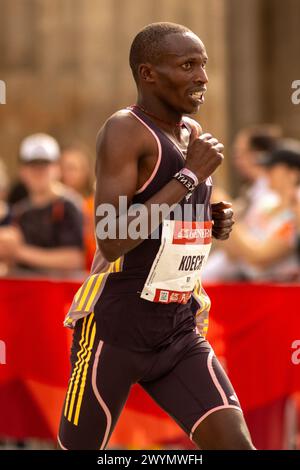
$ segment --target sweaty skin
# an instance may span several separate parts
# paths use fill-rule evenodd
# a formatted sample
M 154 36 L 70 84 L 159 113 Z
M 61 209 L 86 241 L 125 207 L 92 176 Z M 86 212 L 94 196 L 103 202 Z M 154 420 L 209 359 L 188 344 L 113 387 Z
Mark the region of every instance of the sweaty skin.
M 223 145 L 210 134 L 203 134 L 199 125 L 191 119 L 190 124 L 193 129 L 188 144 L 184 144 L 183 132 L 178 125 L 183 115 L 197 112 L 203 102 L 208 80 L 205 68 L 207 60 L 205 47 L 198 37 L 192 33 L 175 33 L 167 35 L 164 40 L 158 63 L 139 64 L 137 90 L 137 103 L 158 119 L 150 117 L 176 144 L 187 149 L 185 167 L 194 172 L 200 182 L 205 181 L 216 170 L 223 160 Z M 96 208 L 103 203 L 109 203 L 118 208 L 119 196 L 127 196 L 129 206 L 136 191 L 145 183 L 152 173 L 157 160 L 157 144 L 151 133 L 126 110 L 122 110 L 113 115 L 104 125 L 99 132 L 97 140 L 97 160 L 96 171 L 97 181 L 95 203 Z M 254 449 L 242 413 L 233 409 L 226 409 L 211 414 L 202 421 L 195 430 L 193 438 L 198 447 L 204 449 Z M 107 261 L 114 261 L 141 243 L 142 239 L 121 238 L 98 240 L 99 247 Z M 189 191 L 179 182 L 172 179 L 165 186 L 146 202 L 145 206 L 149 209 L 152 204 L 166 204 L 170 206 L 180 202 Z M 219 203 L 212 206 L 214 222 L 213 234 L 216 238 L 227 239 L 233 225 L 231 203 Z M 96 224 L 102 219 L 96 216 Z M 128 224 L 132 221 L 133 217 L 128 217 Z M 149 232 L 153 227 L 148 222 Z
M 196 92 L 204 94 L 208 80 L 205 70 L 207 56 L 204 46 L 197 36 L 190 34 L 172 34 L 167 36 L 159 65 L 143 64 L 139 66 L 140 78 L 137 103 L 161 118 L 156 122 L 167 135 L 184 148 L 182 129 L 175 124 L 181 121 L 183 113 L 189 114 L 197 111 L 204 98 L 196 98 L 190 95 Z M 125 109 L 113 115 L 100 130 L 97 140 L 97 162 L 96 169 L 97 181 L 95 203 L 96 207 L 103 203 L 109 203 L 118 208 L 118 195 L 127 196 L 129 206 L 137 188 L 142 187 L 152 173 L 157 160 L 157 145 L 153 136 Z M 223 160 L 223 145 L 209 134 L 201 134 L 201 128 L 194 120 L 189 121 L 193 128 L 188 147 L 185 167 L 193 171 L 201 182 L 211 175 Z M 176 180 L 172 180 L 144 204 L 149 209 L 152 204 L 166 204 L 170 206 L 179 202 L 187 193 L 186 188 Z M 98 240 L 99 247 L 108 261 L 114 261 L 141 243 L 142 239 L 133 240 L 129 238 L 124 239 L 114 239 Z M 218 238 L 226 238 L 230 231 L 232 214 L 219 205 L 213 213 L 218 213 L 218 221 L 214 235 Z M 96 224 L 102 219 L 96 216 Z M 134 217 L 128 217 L 129 224 Z M 149 231 L 152 224 L 148 223 Z

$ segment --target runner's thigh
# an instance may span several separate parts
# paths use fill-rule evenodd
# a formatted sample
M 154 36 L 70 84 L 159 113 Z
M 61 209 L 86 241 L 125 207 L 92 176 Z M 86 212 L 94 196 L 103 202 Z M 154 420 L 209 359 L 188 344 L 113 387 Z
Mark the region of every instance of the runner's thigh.
M 215 355 L 213 350 L 207 341 L 201 341 L 194 337 L 192 346 L 186 352 L 186 348 L 182 353 L 182 357 L 169 372 L 154 380 L 140 382 L 141 385 L 153 398 L 183 429 L 192 439 L 194 431 L 201 422 L 210 414 L 221 409 L 232 408 L 241 411 L 239 402 L 232 385 L 229 380 L 224 370 Z
M 105 449 L 112 432 L 128 396 L 131 385 L 136 379 L 137 369 L 133 353 L 107 344 L 97 338 L 97 330 L 94 313 L 77 322 L 74 334 L 71 358 L 72 368 L 67 392 L 63 408 L 58 439 L 62 448 L 69 449 Z

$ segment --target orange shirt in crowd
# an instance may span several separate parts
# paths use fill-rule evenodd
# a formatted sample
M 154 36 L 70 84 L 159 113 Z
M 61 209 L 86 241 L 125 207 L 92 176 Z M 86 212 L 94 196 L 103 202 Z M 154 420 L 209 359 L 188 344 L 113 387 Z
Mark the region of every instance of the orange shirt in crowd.
M 88 271 L 90 270 L 95 252 L 96 248 L 95 232 L 94 223 L 94 196 L 93 194 L 84 200 L 83 205 L 84 226 L 83 231 L 84 240 L 85 256 L 85 266 Z

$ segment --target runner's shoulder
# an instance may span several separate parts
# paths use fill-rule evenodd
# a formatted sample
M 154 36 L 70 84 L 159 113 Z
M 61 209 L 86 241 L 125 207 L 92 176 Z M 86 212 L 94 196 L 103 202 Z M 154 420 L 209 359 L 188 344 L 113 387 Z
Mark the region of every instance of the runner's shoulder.
M 139 141 L 143 140 L 145 132 L 144 128 L 141 124 L 133 115 L 128 109 L 122 109 L 110 116 L 99 131 L 97 137 L 97 148 L 102 143 L 118 142 L 121 145 L 125 145 L 129 144 L 131 146 Z

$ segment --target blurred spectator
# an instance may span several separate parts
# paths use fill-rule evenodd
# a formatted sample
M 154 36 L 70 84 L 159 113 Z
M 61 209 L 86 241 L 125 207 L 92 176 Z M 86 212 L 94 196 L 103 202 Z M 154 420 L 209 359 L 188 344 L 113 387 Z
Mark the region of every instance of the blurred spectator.
M 249 213 L 253 206 L 260 202 L 262 197 L 274 198 L 274 193 L 271 192 L 267 184 L 264 168 L 257 164 L 257 159 L 261 153 L 273 151 L 279 144 L 282 134 L 280 127 L 275 125 L 267 124 L 245 127 L 237 133 L 233 143 L 232 158 L 234 166 L 237 171 L 241 184 L 238 197 L 234 200 L 235 206 L 235 215 L 243 216 L 245 212 Z M 213 192 L 213 201 L 217 202 L 221 200 L 230 198 L 227 193 L 219 187 L 214 187 Z
M 53 184 L 58 176 L 59 147 L 55 139 L 45 134 L 36 134 L 25 138 L 20 147 L 20 174 L 28 192 L 29 197 L 13 206 L 13 227 L 2 228 L 0 234 L 0 257 L 26 268 L 45 270 L 71 270 L 83 268 L 83 255 L 82 216 L 79 210 L 72 202 L 56 192 Z
M 19 179 L 14 183 L 13 183 L 11 188 L 8 194 L 7 201 L 10 206 L 12 206 L 15 204 L 28 197 L 28 192 L 26 187 L 24 183 Z
M 82 143 L 76 143 L 63 149 L 60 162 L 61 166 L 61 181 L 68 187 L 76 191 L 85 198 L 90 196 L 93 194 L 94 180 L 94 175 L 92 169 L 92 159 L 88 149 Z
M 94 194 L 84 200 L 83 207 L 83 215 L 84 219 L 83 230 L 84 241 L 85 259 L 85 265 L 87 270 L 89 271 L 92 265 L 96 249 L 96 244 L 94 222 Z
M 81 195 L 77 190 L 70 186 L 68 186 L 59 181 L 61 178 L 61 169 L 59 165 L 56 165 L 56 176 L 51 183 L 53 192 L 59 196 L 62 196 L 74 203 L 79 209 L 81 212 L 82 208 L 83 199 Z M 27 198 L 28 198 L 28 190 L 26 184 L 27 183 L 23 180 L 23 176 L 22 165 L 18 174 L 17 180 L 12 186 L 9 192 L 7 199 L 8 204 L 11 206 Z
M 10 217 L 9 211 L 9 207 L 6 201 L 9 183 L 8 177 L 4 163 L 0 159 L 0 226 L 6 225 L 9 223 Z
M 300 189 L 298 193 L 298 197 L 297 212 L 296 211 L 297 218 L 297 251 L 299 263 L 300 263 Z
M 272 199 L 274 195 L 268 186 L 265 170 L 262 166 L 257 163 L 260 154 L 273 151 L 279 145 L 282 134 L 280 127 L 268 124 L 246 127 L 238 133 L 234 141 L 233 148 L 233 161 L 238 173 L 242 180 L 242 185 L 239 197 L 235 202 L 235 210 L 239 211 L 240 215 L 247 213 L 261 201 L 262 197 Z
M 298 189 L 300 177 L 300 146 L 299 142 L 283 141 L 281 146 L 269 153 L 261 154 L 256 163 L 265 168 L 267 181 L 270 188 L 278 194 L 279 198 L 277 204 L 272 206 L 261 204 L 257 210 L 255 220 L 239 222 L 235 225 L 230 238 L 224 245 L 224 250 L 235 262 L 234 269 L 228 271 L 225 276 L 235 278 L 239 275 L 245 279 L 268 280 L 277 280 L 281 281 L 293 279 L 299 271 L 299 264 L 296 253 L 297 243 L 297 223 Z M 215 265 L 212 271 L 212 265 L 208 266 L 206 280 L 213 277 L 212 272 L 216 273 L 226 264 L 215 256 L 214 261 Z
M 6 201 L 6 199 L 8 188 L 8 178 L 6 170 L 4 163 L 0 159 L 0 231 L 2 226 L 7 226 L 10 222 L 10 214 L 9 207 Z M 1 252 L 2 248 L 0 243 L 0 276 L 6 275 L 9 267 L 6 261 L 1 259 Z
M 241 221 L 247 225 L 255 224 L 261 210 L 270 210 L 278 204 L 278 195 L 273 191 L 269 187 L 265 168 L 256 162 L 262 154 L 273 151 L 280 143 L 282 133 L 279 126 L 267 124 L 248 127 L 240 130 L 234 140 L 233 147 L 233 162 L 242 183 L 238 197 L 233 202 L 233 207 L 236 220 Z M 208 281 L 238 279 L 241 274 L 238 261 L 224 249 L 226 245 L 214 242 L 214 250 L 209 258 L 203 274 L 203 279 Z M 232 197 L 219 187 L 214 187 L 212 200 L 216 202 L 222 200 L 232 201 Z
M 83 144 L 78 143 L 74 143 L 63 150 L 61 157 L 61 177 L 63 184 L 81 194 L 83 198 L 83 203 L 82 207 L 84 220 L 83 227 L 85 258 L 86 269 L 89 270 L 91 267 L 96 247 L 94 224 L 94 174 L 92 162 L 92 159 L 88 150 Z

